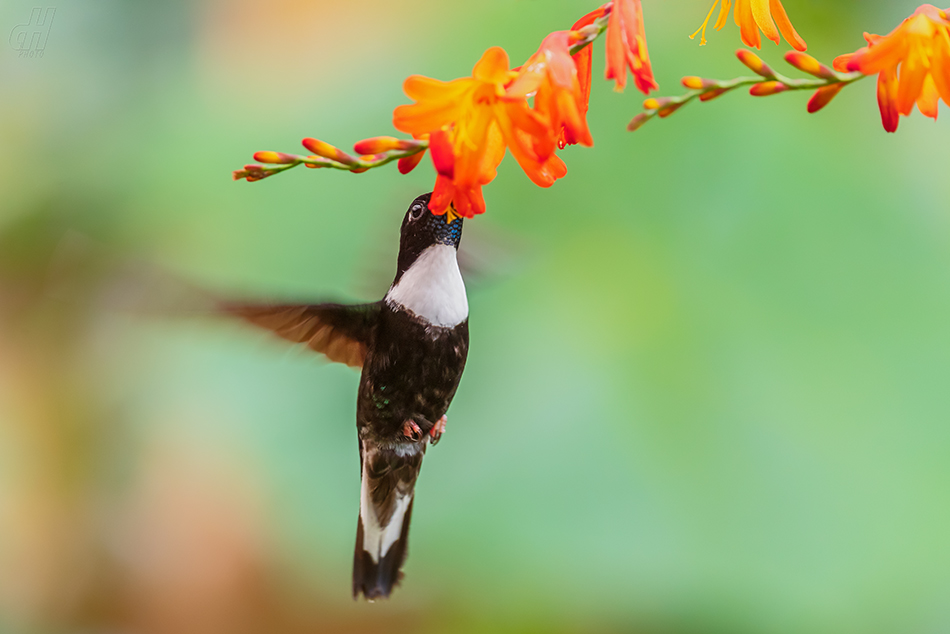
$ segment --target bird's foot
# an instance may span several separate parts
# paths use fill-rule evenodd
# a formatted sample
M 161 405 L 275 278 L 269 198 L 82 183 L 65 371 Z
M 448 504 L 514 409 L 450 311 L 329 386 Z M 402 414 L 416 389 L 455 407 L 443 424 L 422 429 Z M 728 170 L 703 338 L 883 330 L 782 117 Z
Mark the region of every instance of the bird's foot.
M 431 444 L 434 445 L 438 443 L 446 429 L 447 418 L 444 414 L 435 424 L 430 431 L 429 434 L 431 438 Z
M 412 420 L 409 420 L 404 423 L 402 431 L 403 435 L 408 439 L 414 442 L 416 442 L 422 439 L 424 434 L 421 428 Z

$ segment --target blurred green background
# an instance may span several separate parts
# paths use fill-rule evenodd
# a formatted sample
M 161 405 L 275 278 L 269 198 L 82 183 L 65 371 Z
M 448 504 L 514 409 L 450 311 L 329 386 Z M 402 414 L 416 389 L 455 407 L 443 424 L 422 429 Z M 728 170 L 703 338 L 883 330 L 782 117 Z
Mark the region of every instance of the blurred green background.
M 43 58 L 22 59 L 5 43 L 0 54 L 0 604 L 0 632 L 284 633 L 349 632 L 937 633 L 950 631 L 950 325 L 950 128 L 915 114 L 892 136 L 882 131 L 871 79 L 845 90 L 827 110 L 808 116 L 803 93 L 757 100 L 738 94 L 685 109 L 634 134 L 623 131 L 643 96 L 614 93 L 603 76 L 603 42 L 597 42 L 590 123 L 597 145 L 563 152 L 569 175 L 547 191 L 533 186 L 509 157 L 486 192 L 489 213 L 467 224 L 463 244 L 482 264 L 470 287 L 472 352 L 445 438 L 428 456 L 419 484 L 406 579 L 388 603 L 353 603 L 349 588 L 360 473 L 354 421 L 357 374 L 234 323 L 162 312 L 170 279 L 240 297 L 376 299 L 392 278 L 399 222 L 409 201 L 434 181 L 428 160 L 408 177 L 389 169 L 357 175 L 299 170 L 257 184 L 231 183 L 230 174 L 260 149 L 295 151 L 304 135 L 345 146 L 363 137 L 389 133 L 403 78 L 415 72 L 444 79 L 466 75 L 486 47 L 499 44 L 519 64 L 551 30 L 566 28 L 595 4 L 570 0 L 360 2 L 67 0 L 59 2 Z M 644 0 L 648 38 L 662 94 L 677 94 L 683 74 L 728 77 L 745 74 L 732 55 L 740 41 L 733 21 L 703 49 L 687 38 L 709 9 L 709 0 Z M 825 61 L 863 45 L 861 31 L 888 32 L 917 7 L 911 1 L 786 0 L 786 8 L 815 55 Z M 29 18 L 34 2 L 5 0 L 0 7 L 3 35 Z M 767 44 L 763 56 L 778 68 L 785 48 Z

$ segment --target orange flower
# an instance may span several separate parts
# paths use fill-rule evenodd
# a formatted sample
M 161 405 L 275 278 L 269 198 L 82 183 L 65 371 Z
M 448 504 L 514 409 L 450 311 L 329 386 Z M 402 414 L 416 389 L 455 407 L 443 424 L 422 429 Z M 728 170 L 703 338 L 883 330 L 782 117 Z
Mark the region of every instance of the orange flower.
M 511 99 L 506 96 L 505 87 L 516 75 L 510 70 L 507 53 L 502 48 L 494 47 L 487 50 L 474 68 L 472 76 L 444 82 L 419 76 L 407 78 L 403 90 L 417 103 L 397 107 L 394 113 L 394 125 L 397 129 L 415 135 L 430 134 L 430 151 L 439 176 L 429 207 L 434 213 L 443 214 L 452 203 L 459 214 L 469 218 L 486 210 L 480 187 L 492 181 L 507 146 L 531 179 L 540 185 L 547 186 L 566 173 L 562 163 L 554 155 L 553 135 L 547 118 L 529 107 L 525 99 Z
M 641 3 L 640 0 L 613 0 L 606 36 L 606 65 L 605 78 L 616 80 L 615 90 L 621 91 L 625 88 L 627 77 L 627 67 L 631 70 L 637 88 L 645 94 L 658 88 L 652 72 L 645 34 Z
M 588 108 L 589 86 L 585 95 L 575 61 L 569 53 L 573 35 L 568 31 L 561 31 L 550 34 L 543 42 L 538 50 L 522 67 L 516 79 L 506 90 L 509 99 L 524 100 L 534 92 L 535 110 L 546 118 L 553 133 L 557 135 L 559 147 L 563 147 L 562 138 L 565 143 L 592 146 L 593 142 L 586 120 L 586 112 Z M 535 145 L 536 156 L 549 157 L 554 151 L 546 139 Z
M 767 38 L 778 44 L 782 35 L 792 47 L 799 51 L 807 51 L 807 45 L 794 28 L 780 0 L 735 0 L 734 20 L 739 27 L 742 41 L 748 46 L 761 49 L 760 28 Z M 715 27 L 717 31 L 722 29 L 725 25 L 733 0 L 723 0 Z M 701 27 L 692 35 L 691 39 L 701 33 L 701 46 L 706 44 L 705 34 L 708 23 L 721 0 L 716 0 Z
M 941 10 L 929 4 L 920 7 L 896 29 L 886 36 L 865 34 L 868 46 L 848 55 L 837 58 L 834 63 L 835 69 L 844 72 L 860 72 L 866 75 L 878 74 L 878 99 L 884 127 L 889 132 L 896 132 L 900 115 L 908 116 L 916 104 L 923 115 L 937 119 L 940 98 L 950 106 L 950 10 Z

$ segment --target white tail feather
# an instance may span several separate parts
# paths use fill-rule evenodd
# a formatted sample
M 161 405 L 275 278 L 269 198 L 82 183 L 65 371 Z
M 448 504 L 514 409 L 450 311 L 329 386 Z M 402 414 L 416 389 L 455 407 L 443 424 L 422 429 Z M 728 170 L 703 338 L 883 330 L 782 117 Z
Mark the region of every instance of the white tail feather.
M 366 471 L 367 466 L 371 458 L 371 451 L 367 451 L 363 461 L 363 467 L 360 503 L 360 514 L 363 525 L 363 542 L 362 547 L 370 556 L 374 563 L 378 563 L 387 553 L 392 546 L 400 537 L 406 512 L 412 500 L 412 494 L 397 497 L 392 514 L 386 526 L 381 526 L 370 496 Z

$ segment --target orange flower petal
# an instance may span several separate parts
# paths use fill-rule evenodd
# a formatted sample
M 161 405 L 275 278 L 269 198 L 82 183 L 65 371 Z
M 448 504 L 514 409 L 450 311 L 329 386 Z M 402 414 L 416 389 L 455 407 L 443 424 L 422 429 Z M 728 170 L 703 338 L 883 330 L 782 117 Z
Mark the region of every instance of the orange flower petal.
M 482 58 L 478 61 L 473 69 L 473 78 L 479 81 L 489 83 L 506 83 L 509 69 L 509 58 L 507 53 L 502 47 L 491 47 L 483 54 Z
M 742 40 L 746 45 L 757 49 L 761 49 L 761 40 L 759 30 L 753 15 L 751 5 L 751 0 L 736 0 L 734 12 L 734 18 L 737 24 L 740 28 L 740 35 Z
M 625 88 L 627 79 L 626 74 L 626 59 L 624 37 L 622 28 L 620 12 L 615 10 L 610 13 L 605 44 L 606 54 L 605 79 L 615 81 L 615 90 L 621 91 Z
M 459 98 L 464 92 L 470 88 L 473 82 L 469 77 L 446 82 L 418 75 L 409 76 L 404 82 L 403 89 L 407 96 L 416 101 L 438 100 L 444 102 L 449 102 Z
M 950 28 L 939 30 L 935 38 L 933 45 L 933 54 L 931 60 L 931 74 L 937 90 L 944 102 L 950 106 Z
M 938 119 L 938 107 L 940 96 L 938 92 L 932 76 L 929 73 L 925 78 L 921 92 L 916 102 L 919 110 L 923 115 L 934 119 Z
M 904 60 L 900 68 L 900 76 L 898 94 L 898 111 L 905 116 L 910 114 L 923 89 L 924 81 L 928 73 L 925 56 L 918 43 L 912 43 L 910 53 Z
M 753 18 L 756 24 L 766 36 L 769 39 L 778 44 L 780 41 L 779 33 L 772 18 L 770 10 L 770 0 L 749 0 Z
M 770 7 L 775 20 L 782 35 L 791 46 L 798 51 L 803 52 L 807 50 L 807 44 L 800 36 L 792 24 L 780 0 L 771 0 Z

